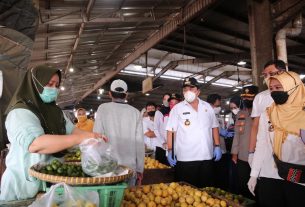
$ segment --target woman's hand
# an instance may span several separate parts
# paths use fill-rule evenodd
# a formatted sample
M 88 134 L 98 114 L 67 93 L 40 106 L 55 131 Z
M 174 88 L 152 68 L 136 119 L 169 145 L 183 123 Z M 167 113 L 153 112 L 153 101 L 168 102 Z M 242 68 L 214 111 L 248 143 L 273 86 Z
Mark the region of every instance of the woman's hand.
M 109 140 L 106 136 L 99 133 L 93 132 L 86 132 L 84 131 L 83 133 L 79 134 L 81 142 L 85 140 L 86 139 L 91 138 L 102 139 L 106 142 L 110 141 Z

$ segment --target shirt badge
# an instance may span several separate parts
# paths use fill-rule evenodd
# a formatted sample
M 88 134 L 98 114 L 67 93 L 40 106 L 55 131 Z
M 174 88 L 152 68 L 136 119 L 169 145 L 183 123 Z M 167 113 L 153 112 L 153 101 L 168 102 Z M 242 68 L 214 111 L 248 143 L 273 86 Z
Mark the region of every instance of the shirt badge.
M 185 126 L 189 126 L 191 123 L 187 118 L 185 122 L 184 121 Z

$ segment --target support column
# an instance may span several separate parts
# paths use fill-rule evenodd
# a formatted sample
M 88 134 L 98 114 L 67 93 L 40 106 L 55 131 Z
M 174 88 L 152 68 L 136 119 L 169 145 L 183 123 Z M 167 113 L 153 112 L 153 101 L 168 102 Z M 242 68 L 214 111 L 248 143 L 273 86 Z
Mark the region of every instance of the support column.
M 263 88 L 263 80 L 259 77 L 263 69 L 264 64 L 268 61 L 273 58 L 273 40 L 271 12 L 270 8 L 270 4 L 269 0 L 263 0 L 259 1 L 255 0 L 248 0 L 248 10 L 249 28 L 251 51 L 251 58 L 252 72 L 253 84 L 257 85 L 261 91 Z

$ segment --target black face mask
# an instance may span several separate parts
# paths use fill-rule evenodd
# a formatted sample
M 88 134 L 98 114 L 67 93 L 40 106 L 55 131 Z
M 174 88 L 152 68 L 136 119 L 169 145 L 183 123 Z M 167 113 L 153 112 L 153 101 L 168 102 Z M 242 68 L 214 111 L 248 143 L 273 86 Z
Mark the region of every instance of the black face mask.
M 155 112 L 157 111 L 150 111 L 146 113 L 149 115 L 147 116 L 154 117 L 155 116 Z
M 280 105 L 285 104 L 287 101 L 289 97 L 288 93 L 284 91 L 273 91 L 272 93 L 271 91 L 271 96 L 273 99 L 275 103 L 275 104 Z
M 253 100 L 243 100 L 243 103 L 246 108 L 252 108 L 253 104 Z

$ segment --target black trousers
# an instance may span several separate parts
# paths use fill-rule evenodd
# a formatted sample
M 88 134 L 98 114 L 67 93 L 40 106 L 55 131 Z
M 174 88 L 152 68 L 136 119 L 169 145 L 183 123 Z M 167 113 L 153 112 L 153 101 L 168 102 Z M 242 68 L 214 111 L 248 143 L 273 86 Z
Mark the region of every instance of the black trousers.
M 254 197 L 249 190 L 247 184 L 250 178 L 250 175 L 251 169 L 248 163 L 249 162 L 241 161 L 243 160 L 238 160 L 237 163 L 237 172 L 238 188 L 239 194 L 241 194 L 246 197 L 251 199 L 254 200 Z
M 163 148 L 159 147 L 156 147 L 155 155 L 155 159 L 159 161 L 161 163 L 169 166 L 169 164 L 167 160 L 166 153 L 166 152 Z
M 231 154 L 225 153 L 227 154 L 223 154 L 221 159 L 219 161 L 215 162 L 213 162 L 214 166 L 214 186 L 218 188 L 220 188 L 224 190 L 229 190 L 229 166 L 231 158 Z
M 214 168 L 213 161 L 211 160 L 205 160 L 203 161 L 190 161 L 186 162 L 178 161 L 175 167 L 175 180 L 178 182 L 183 181 L 200 188 L 204 187 L 213 186 L 213 178 Z
M 268 178 L 260 178 L 258 182 L 259 182 L 258 194 L 259 204 L 260 207 L 301 207 L 305 206 L 305 186 L 303 186 L 283 180 Z

